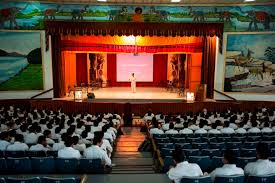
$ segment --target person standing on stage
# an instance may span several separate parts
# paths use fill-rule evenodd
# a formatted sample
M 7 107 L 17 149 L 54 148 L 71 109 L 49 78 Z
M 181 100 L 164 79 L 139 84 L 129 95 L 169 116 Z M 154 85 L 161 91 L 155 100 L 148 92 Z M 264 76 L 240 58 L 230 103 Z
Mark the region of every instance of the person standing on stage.
M 131 89 L 132 93 L 135 93 L 136 91 L 136 79 L 134 75 L 134 74 L 133 72 L 129 80 L 130 82 L 131 80 Z

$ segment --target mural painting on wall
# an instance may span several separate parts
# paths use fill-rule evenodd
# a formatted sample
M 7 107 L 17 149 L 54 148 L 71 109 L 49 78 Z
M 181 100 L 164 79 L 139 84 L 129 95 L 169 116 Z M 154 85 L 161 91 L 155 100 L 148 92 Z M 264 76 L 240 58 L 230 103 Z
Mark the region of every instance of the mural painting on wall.
M 1 42 L 0 47 L 0 90 L 43 90 L 43 69 L 42 65 L 41 44 L 41 38 L 40 32 L 17 32 L 0 32 L 0 38 Z
M 184 83 L 184 64 L 186 56 L 185 54 L 169 54 L 168 57 L 168 68 L 167 79 L 173 83 L 173 84 L 177 85 L 181 83 Z
M 262 93 L 274 93 L 275 91 L 275 34 L 264 34 L 259 33 L 255 34 L 228 34 L 227 40 L 227 44 L 225 60 L 225 67 L 224 90 L 226 92 L 239 92 Z
M 247 6 L 219 6 L 215 7 L 207 6 L 202 7 L 200 6 L 143 6 L 107 6 L 101 5 L 101 6 L 77 4 L 65 4 L 43 3 L 36 2 L 26 3 L 1 3 L 0 4 L 0 27 L 7 29 L 44 29 L 43 21 L 48 19 L 55 20 L 90 21 L 100 21 L 131 22 L 183 22 L 225 22 L 225 31 L 275 31 L 275 5 L 271 5 L 265 6 L 261 5 Z

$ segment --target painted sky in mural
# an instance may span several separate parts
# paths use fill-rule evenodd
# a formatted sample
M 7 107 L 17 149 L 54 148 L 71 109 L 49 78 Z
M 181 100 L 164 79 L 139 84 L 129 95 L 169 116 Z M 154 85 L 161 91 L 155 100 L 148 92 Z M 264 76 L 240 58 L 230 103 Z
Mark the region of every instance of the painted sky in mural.
M 274 93 L 275 91 L 275 34 L 229 34 L 227 40 L 227 45 L 225 63 L 225 69 L 224 92 L 240 92 L 263 93 Z
M 0 25 L 2 28 L 15 29 L 44 29 L 43 22 L 46 19 L 70 20 L 77 21 L 106 21 L 129 22 L 134 21 L 136 6 L 99 6 L 80 4 L 62 4 L 31 2 L 33 3 L 0 3 Z M 213 7 L 207 6 L 203 7 L 177 6 L 139 6 L 142 10 L 142 21 L 149 22 L 225 22 L 225 31 L 275 31 L 275 5 L 264 6 L 258 5 L 256 6 L 221 6 Z

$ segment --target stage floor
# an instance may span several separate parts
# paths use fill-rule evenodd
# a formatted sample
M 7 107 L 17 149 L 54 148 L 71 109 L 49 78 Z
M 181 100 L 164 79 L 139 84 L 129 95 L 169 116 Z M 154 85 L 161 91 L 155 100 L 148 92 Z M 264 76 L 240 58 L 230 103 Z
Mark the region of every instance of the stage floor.
M 92 92 L 95 94 L 95 102 L 181 102 L 185 101 L 185 96 L 180 96 L 175 92 L 170 92 L 163 88 L 155 87 L 137 87 L 137 91 L 136 93 L 132 93 L 130 87 L 110 87 L 106 88 L 101 88 Z M 73 100 L 73 96 L 69 97 L 61 98 L 64 100 Z M 85 98 L 84 101 L 86 100 Z

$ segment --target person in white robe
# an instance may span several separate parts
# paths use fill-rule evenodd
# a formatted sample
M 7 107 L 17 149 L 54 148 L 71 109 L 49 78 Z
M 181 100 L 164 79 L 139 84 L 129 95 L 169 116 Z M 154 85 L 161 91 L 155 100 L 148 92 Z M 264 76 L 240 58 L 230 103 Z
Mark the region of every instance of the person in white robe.
M 131 89 L 132 93 L 136 93 L 136 79 L 134 75 L 134 74 L 133 72 L 129 80 L 131 83 Z

